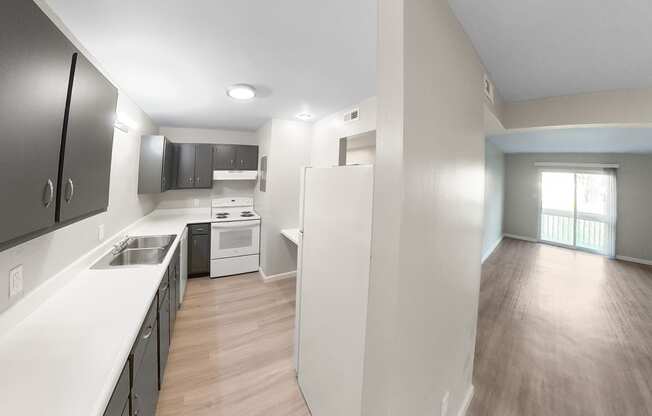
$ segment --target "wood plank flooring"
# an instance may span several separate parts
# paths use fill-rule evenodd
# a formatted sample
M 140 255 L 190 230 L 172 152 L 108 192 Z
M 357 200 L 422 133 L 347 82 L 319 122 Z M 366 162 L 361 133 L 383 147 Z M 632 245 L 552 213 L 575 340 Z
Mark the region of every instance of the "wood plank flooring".
M 207 278 L 189 280 L 184 304 L 178 315 L 157 412 L 157 416 L 309 416 L 308 411 L 297 386 L 292 360 L 295 301 L 295 278 L 263 284 L 256 273 L 242 276 L 211 280 Z
M 481 284 L 477 343 L 474 376 L 475 394 L 468 416 L 537 416 L 541 415 L 568 416 L 582 415 L 603 416 L 652 415 L 652 268 L 635 264 L 610 260 L 594 255 L 543 245 L 506 239 L 484 266 Z

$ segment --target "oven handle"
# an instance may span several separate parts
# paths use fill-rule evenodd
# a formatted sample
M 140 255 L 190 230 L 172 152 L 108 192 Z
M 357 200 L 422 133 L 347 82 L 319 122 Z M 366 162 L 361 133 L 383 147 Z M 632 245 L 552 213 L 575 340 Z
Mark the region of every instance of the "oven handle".
M 217 229 L 226 229 L 245 228 L 258 226 L 261 223 L 258 219 L 253 221 L 236 221 L 230 222 L 212 223 L 212 228 Z

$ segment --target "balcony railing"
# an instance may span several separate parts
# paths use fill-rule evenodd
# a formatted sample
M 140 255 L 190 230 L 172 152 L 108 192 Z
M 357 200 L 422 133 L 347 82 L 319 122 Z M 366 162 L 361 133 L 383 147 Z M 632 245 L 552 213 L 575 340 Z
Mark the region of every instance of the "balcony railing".
M 574 245 L 578 247 L 600 252 L 604 251 L 608 228 L 608 223 L 604 217 L 593 214 L 578 212 L 576 226 L 575 224 L 573 211 L 548 210 L 543 210 L 541 218 L 541 240 L 570 246 Z

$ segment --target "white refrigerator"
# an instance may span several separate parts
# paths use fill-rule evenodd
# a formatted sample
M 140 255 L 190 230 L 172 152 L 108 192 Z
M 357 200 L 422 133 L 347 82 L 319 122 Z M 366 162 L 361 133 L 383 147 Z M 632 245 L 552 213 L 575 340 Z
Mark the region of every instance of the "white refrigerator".
M 371 247 L 373 183 L 373 165 L 325 168 L 306 168 L 303 180 L 300 246 L 297 286 L 297 369 L 299 385 L 313 416 L 356 416 L 361 414 L 364 358 Z

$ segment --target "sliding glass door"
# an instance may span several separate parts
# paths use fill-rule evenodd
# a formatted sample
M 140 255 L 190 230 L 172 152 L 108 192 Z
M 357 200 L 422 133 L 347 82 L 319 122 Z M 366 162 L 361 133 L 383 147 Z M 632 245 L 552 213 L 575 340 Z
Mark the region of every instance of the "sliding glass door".
M 539 239 L 544 242 L 595 252 L 611 256 L 615 255 L 616 193 L 615 171 L 604 170 L 588 171 L 541 171 L 540 185 L 541 197 Z

